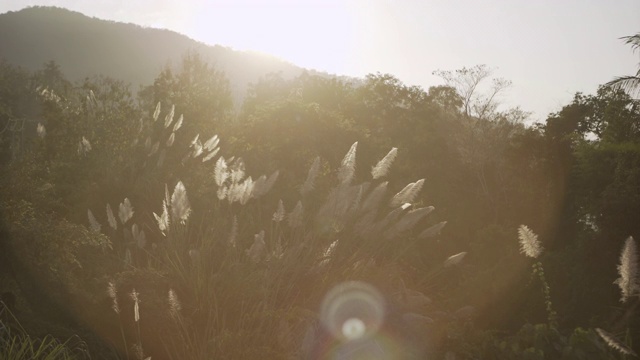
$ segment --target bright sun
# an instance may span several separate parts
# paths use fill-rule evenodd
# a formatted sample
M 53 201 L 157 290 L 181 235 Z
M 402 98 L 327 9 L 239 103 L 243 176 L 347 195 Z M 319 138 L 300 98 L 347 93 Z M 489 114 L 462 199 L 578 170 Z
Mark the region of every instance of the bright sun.
M 346 2 L 338 1 L 307 2 L 279 1 L 266 3 L 261 1 L 240 1 L 229 4 L 206 4 L 189 25 L 197 36 L 209 43 L 229 46 L 239 50 L 253 50 L 270 54 L 304 67 L 334 72 L 342 72 L 353 46 L 353 32 L 355 9 Z M 211 15 L 216 12 L 222 21 L 213 22 Z M 226 16 L 220 17 L 220 12 Z

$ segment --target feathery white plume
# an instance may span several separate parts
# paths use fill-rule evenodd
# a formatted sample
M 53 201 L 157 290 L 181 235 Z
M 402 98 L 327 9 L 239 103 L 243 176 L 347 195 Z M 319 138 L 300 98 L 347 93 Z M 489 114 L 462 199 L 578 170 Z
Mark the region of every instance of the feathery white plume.
M 446 259 L 444 263 L 444 267 L 448 267 L 459 264 L 467 254 L 466 252 L 462 252 L 457 254 L 453 255 Z
M 410 183 L 393 197 L 390 202 L 390 206 L 394 208 L 399 206 L 404 203 L 409 203 L 413 202 L 415 198 L 422 188 L 425 180 L 421 179 L 413 183 Z
M 218 135 L 214 135 L 205 142 L 203 146 L 207 151 L 211 151 L 216 148 L 219 142 L 219 140 Z
M 274 222 L 278 223 L 284 220 L 285 212 L 283 202 L 280 198 L 277 209 L 274 213 L 272 219 Z
M 37 128 L 37 134 L 40 138 L 44 138 L 46 134 L 46 130 L 45 126 L 40 123 L 38 123 Z
M 153 155 L 158 151 L 159 147 L 159 141 L 155 142 L 150 151 L 148 155 L 148 156 L 152 156 Z
M 168 128 L 171 124 L 173 121 L 174 116 L 175 112 L 175 105 L 172 105 L 170 112 L 165 116 L 164 125 L 165 128 Z
M 107 204 L 106 207 L 107 219 L 110 226 L 115 230 L 117 230 L 117 222 L 115 218 L 111 207 L 110 204 Z
M 300 192 L 303 196 L 313 190 L 315 181 L 320 169 L 320 158 L 318 155 L 314 160 L 308 172 L 308 175 L 305 181 L 300 190 Z
M 190 249 L 188 252 L 189 257 L 190 257 L 192 262 L 195 264 L 199 263 L 200 259 L 200 251 L 197 249 Z
M 181 305 L 178 299 L 177 295 L 173 289 L 170 289 L 168 293 L 168 300 L 170 308 L 170 312 L 172 316 L 177 317 L 178 317 L 181 310 Z
M 238 230 L 238 222 L 237 217 L 238 216 L 234 215 L 232 223 L 232 225 L 228 241 L 230 245 L 234 248 L 236 247 L 236 241 Z
M 265 184 L 267 179 L 266 175 L 261 175 L 254 183 L 252 192 L 251 196 L 254 198 L 258 198 L 263 195 L 265 194 L 264 191 Z
M 405 210 L 411 206 L 411 204 L 406 203 L 398 207 L 390 212 L 381 220 L 375 225 L 375 232 L 378 233 L 384 231 L 390 225 L 395 223 L 405 211 Z
M 170 204 L 171 200 L 170 194 L 169 191 L 168 186 L 165 182 L 165 194 L 164 201 L 167 206 Z
M 400 219 L 396 225 L 398 231 L 402 231 L 409 230 L 412 228 L 421 220 L 434 210 L 434 206 L 427 206 L 429 207 L 424 207 L 412 210 L 407 213 Z
M 264 194 L 268 193 L 274 185 L 277 180 L 279 176 L 279 170 L 276 170 L 268 177 L 264 185 L 264 189 L 262 189 L 263 193 Z
M 625 302 L 632 296 L 640 295 L 640 287 L 638 269 L 637 247 L 634 238 L 630 237 L 626 239 L 624 247 L 620 257 L 620 263 L 617 267 L 620 276 L 614 283 L 620 287 L 621 291 L 621 301 Z
M 130 294 L 131 297 L 134 302 L 134 321 L 137 322 L 140 320 L 139 309 L 139 294 L 134 287 L 132 291 Z
M 365 199 L 362 204 L 361 208 L 361 212 L 364 212 L 376 210 L 379 204 L 383 198 L 387 190 L 388 182 L 384 181 L 377 186 Z
M 101 226 L 96 219 L 90 209 L 89 208 L 87 212 L 88 214 L 88 218 L 90 225 L 92 231 L 96 232 L 100 232 L 101 228 Z
M 230 174 L 229 176 L 230 178 L 232 183 L 239 183 L 245 176 L 245 166 L 244 162 L 242 158 L 238 158 L 229 166 L 230 170 Z
M 163 164 L 166 157 L 166 149 L 162 149 L 160 152 L 159 156 L 158 154 L 157 164 L 156 164 L 158 168 L 161 168 Z
M 143 118 L 140 118 L 138 122 L 138 123 L 137 135 L 141 135 L 140 134 L 144 128 L 144 122 Z M 137 144 L 138 139 L 136 137 L 135 141 Z
M 619 340 L 611 334 L 599 328 L 595 328 L 596 331 L 600 337 L 604 340 L 607 345 L 625 355 L 638 356 L 634 351 Z
M 339 239 L 337 239 L 331 243 L 325 250 L 323 254 L 323 257 L 326 258 L 330 258 L 333 253 L 339 241 Z
M 219 147 L 217 148 L 216 148 L 212 151 L 202 158 L 202 162 L 206 162 L 210 160 L 216 156 L 220 149 Z
M 109 282 L 107 291 L 109 296 L 112 300 L 112 309 L 119 315 L 120 311 L 119 305 L 117 299 L 117 293 L 116 286 L 114 282 Z
M 443 222 L 438 223 L 428 228 L 421 232 L 418 236 L 418 238 L 422 239 L 432 237 L 439 234 L 444 227 L 447 223 L 447 221 L 443 221 Z
M 127 223 L 129 219 L 133 216 L 134 212 L 133 208 L 128 198 L 125 198 L 123 202 L 123 203 L 120 204 L 119 209 L 119 217 L 123 225 Z
M 376 215 L 376 211 L 368 211 L 357 221 L 355 225 L 354 230 L 358 235 L 365 237 L 369 234 L 374 230 L 374 222 Z
M 219 187 L 217 191 L 217 196 L 219 200 L 224 200 L 227 196 L 229 192 L 229 188 L 225 186 L 221 187 Z
M 518 234 L 520 245 L 520 252 L 524 254 L 529 257 L 536 258 L 540 255 L 543 250 L 543 248 L 540 243 L 536 234 L 529 228 L 525 225 L 520 225 L 518 230 Z
M 316 215 L 316 221 L 329 226 L 336 230 L 342 229 L 346 222 L 350 210 L 351 210 L 358 206 L 359 197 L 363 189 L 362 186 L 367 186 L 366 183 L 362 185 L 355 185 L 351 186 L 344 184 L 338 186 L 331 190 L 326 201 L 325 202 L 318 211 Z
M 144 232 L 144 230 L 140 229 L 138 225 L 134 224 L 132 227 L 132 232 L 133 238 L 135 242 L 139 248 L 143 248 L 146 244 L 146 236 Z
M 79 155 L 86 155 L 92 148 L 90 142 L 83 136 L 79 144 L 78 143 L 78 147 L 77 151 Z
M 159 101 L 156 106 L 155 110 L 153 114 L 153 118 L 154 122 L 157 121 L 158 118 L 161 110 L 161 104 Z
M 372 168 L 372 175 L 373 179 L 377 179 L 386 175 L 390 167 L 397 155 L 397 148 L 393 147 L 389 152 L 383 159 L 378 162 L 376 166 Z
M 159 229 L 162 233 L 163 235 L 169 228 L 169 217 L 166 200 L 163 200 L 163 210 L 162 214 L 158 216 L 155 212 L 153 214 L 158 224 Z
M 263 256 L 266 248 L 266 244 L 264 240 L 265 231 L 263 230 L 259 233 L 254 235 L 254 242 L 250 248 L 246 252 L 247 254 L 254 263 L 258 263 Z
M 171 198 L 171 207 L 173 218 L 179 220 L 183 225 L 188 218 L 191 212 L 190 204 L 188 199 L 186 190 L 182 182 L 179 180 L 174 189 L 173 194 Z
M 173 144 L 175 140 L 175 132 L 172 132 L 166 142 L 166 146 L 169 147 L 171 147 Z
M 303 206 L 300 200 L 298 202 L 293 210 L 288 216 L 288 220 L 289 226 L 293 227 L 293 228 L 301 226 L 303 221 Z
M 191 146 L 193 149 L 191 155 L 192 158 L 195 158 L 199 156 L 203 153 L 203 146 L 200 141 L 196 139 L 194 144 L 193 142 Z
M 130 249 L 127 248 L 125 251 L 124 261 L 125 265 L 132 265 L 133 260 L 132 258 L 132 254 L 130 250 Z
M 371 184 L 369 182 L 365 182 L 357 186 L 357 190 L 354 198 L 349 209 L 349 211 L 355 213 L 359 210 L 364 194 L 368 189 Z
M 240 185 L 236 187 L 237 191 L 237 197 L 239 202 L 243 205 L 247 203 L 251 198 L 253 193 L 254 183 L 251 177 L 247 177 Z
M 279 171 L 276 170 L 268 179 L 265 175 L 260 176 L 260 178 L 253 183 L 253 187 L 251 197 L 258 198 L 268 193 L 271 189 L 275 183 L 279 175 Z
M 228 169 L 227 164 L 223 156 L 219 157 L 215 165 L 214 170 L 214 179 L 218 187 L 221 187 L 226 181 L 228 177 Z
M 430 206 L 411 210 L 408 212 L 397 222 L 386 231 L 385 230 L 384 238 L 391 239 L 399 235 L 404 232 L 412 229 L 415 225 L 432 211 L 434 210 L 434 206 Z
M 338 178 L 339 182 L 343 184 L 347 184 L 351 182 L 353 178 L 355 173 L 356 151 L 358 143 L 357 140 L 351 147 L 345 156 L 342 161 L 341 166 L 338 172 Z
M 200 134 L 198 133 L 191 142 L 190 145 L 190 147 L 196 145 L 196 144 L 199 140 L 199 138 Z
M 175 124 L 173 128 L 173 132 L 174 132 L 181 128 L 181 127 L 183 123 L 183 115 L 181 114 Z

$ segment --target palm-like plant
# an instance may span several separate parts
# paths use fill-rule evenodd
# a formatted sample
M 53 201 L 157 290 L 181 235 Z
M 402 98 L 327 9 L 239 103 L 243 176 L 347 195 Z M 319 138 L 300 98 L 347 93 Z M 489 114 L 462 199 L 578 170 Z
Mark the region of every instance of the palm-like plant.
M 618 77 L 605 84 L 615 89 L 622 89 L 626 91 L 630 96 L 634 97 L 640 94 L 640 64 L 639 64 L 637 73 L 633 75 Z M 633 52 L 635 53 L 636 50 L 640 50 L 640 33 L 630 36 L 622 37 L 621 39 L 625 40 L 625 44 L 630 44 Z

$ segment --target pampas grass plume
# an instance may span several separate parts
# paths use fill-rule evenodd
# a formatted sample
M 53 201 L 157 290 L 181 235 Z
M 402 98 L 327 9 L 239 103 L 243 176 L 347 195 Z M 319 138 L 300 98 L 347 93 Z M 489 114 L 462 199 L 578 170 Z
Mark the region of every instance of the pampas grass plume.
M 225 183 L 227 179 L 229 174 L 228 171 L 228 167 L 224 157 L 220 156 L 216 162 L 214 169 L 214 179 L 216 183 L 217 186 L 220 187 Z
M 175 132 L 172 132 L 166 142 L 166 146 L 169 147 L 171 147 L 173 144 L 175 140 Z
M 132 217 L 134 213 L 133 207 L 132 206 L 128 198 L 125 198 L 123 202 L 123 203 L 120 204 L 119 209 L 119 217 L 123 225 L 127 223 Z
M 444 267 L 449 267 L 454 265 L 458 265 L 463 259 L 466 255 L 468 253 L 464 252 L 460 252 L 460 253 L 453 255 L 446 259 L 444 263 Z
M 109 282 L 107 291 L 109 296 L 112 300 L 112 309 L 119 315 L 120 311 L 119 305 L 117 299 L 117 291 L 116 286 L 114 282 Z
M 640 295 L 640 287 L 638 269 L 637 247 L 634 238 L 630 237 L 626 239 L 624 247 L 620 257 L 620 263 L 618 266 L 618 272 L 620 276 L 614 283 L 620 287 L 621 291 L 621 301 L 626 302 L 630 297 Z
M 425 179 L 421 179 L 413 183 L 411 183 L 406 186 L 391 199 L 390 204 L 391 207 L 395 208 L 399 206 L 404 203 L 412 203 L 422 188 L 424 183 Z
M 373 179 L 377 179 L 386 175 L 389 170 L 391 165 L 395 159 L 397 155 L 397 148 L 393 147 L 389 152 L 384 158 L 377 163 L 377 165 L 372 168 L 372 175 Z
M 543 248 L 540 243 L 536 234 L 529 228 L 525 225 L 520 225 L 518 230 L 518 234 L 520 245 L 520 252 L 531 258 L 536 258 L 540 255 L 543 250 Z
M 219 143 L 219 139 L 218 135 L 214 135 L 206 141 L 205 142 L 203 146 L 207 151 L 211 151 L 215 149 Z
M 212 159 L 216 156 L 220 149 L 219 147 L 217 148 L 216 148 L 204 157 L 203 156 L 202 162 L 206 162 Z
M 237 217 L 238 216 L 234 215 L 232 223 L 232 225 L 228 241 L 230 245 L 234 248 L 236 247 L 236 241 L 238 230 L 238 222 Z
M 356 152 L 358 143 L 357 141 L 353 143 L 350 149 L 345 156 L 342 161 L 341 166 L 338 172 L 338 179 L 340 183 L 345 184 L 349 184 L 352 180 L 354 176 L 355 172 Z
M 182 182 L 179 180 L 174 189 L 173 194 L 171 198 L 171 207 L 173 218 L 179 220 L 183 224 L 185 223 L 191 213 L 191 209 L 186 190 Z
M 181 128 L 181 127 L 183 123 L 183 118 L 184 120 L 182 113 L 174 125 L 173 129 L 173 133 L 174 132 Z
M 292 212 L 289 214 L 288 219 L 289 226 L 294 227 L 292 228 L 298 227 L 302 225 L 303 217 L 303 206 L 300 200 L 298 202 Z
M 173 289 L 170 289 L 168 293 L 168 299 L 170 307 L 170 313 L 175 317 L 179 317 L 181 309 L 181 304 L 177 296 L 177 295 Z
M 255 263 L 259 263 L 263 256 L 266 248 L 266 244 L 264 240 L 265 232 L 263 229 L 260 233 L 254 235 L 254 242 L 250 248 L 246 252 L 250 259 Z
M 285 212 L 283 201 L 280 199 L 278 203 L 278 205 L 277 209 L 274 213 L 272 219 L 274 222 L 278 223 L 284 220 Z
M 314 189 L 315 181 L 320 169 L 320 158 L 318 155 L 314 160 L 310 168 L 306 179 L 300 190 L 301 195 L 305 195 Z
M 90 223 L 91 230 L 95 232 L 100 232 L 101 228 L 101 226 L 96 219 L 90 209 L 87 210 L 87 211 L 89 223 Z
M 139 294 L 134 287 L 130 295 L 131 297 L 134 302 L 134 321 L 137 322 L 140 320 L 139 309 Z
M 44 138 L 46 134 L 46 130 L 45 126 L 40 123 L 38 123 L 37 128 L 37 134 L 40 138 Z
M 156 106 L 155 110 L 153 114 L 153 118 L 154 122 L 157 121 L 158 118 L 161 110 L 161 104 L 159 101 Z
M 115 230 L 117 230 L 117 222 L 114 215 L 111 207 L 110 204 L 107 204 L 106 207 L 107 219 L 110 226 Z
M 432 237 L 439 234 L 444 227 L 447 223 L 447 221 L 443 221 L 443 222 L 438 223 L 426 229 L 419 234 L 418 237 L 422 239 Z
M 175 111 L 175 105 L 172 105 L 170 112 L 165 116 L 164 125 L 165 128 L 168 128 L 171 124 L 173 122 Z
M 606 331 L 596 327 L 596 331 L 600 337 L 604 340 L 607 345 L 625 355 L 638 356 L 634 351 L 619 340 L 614 336 Z

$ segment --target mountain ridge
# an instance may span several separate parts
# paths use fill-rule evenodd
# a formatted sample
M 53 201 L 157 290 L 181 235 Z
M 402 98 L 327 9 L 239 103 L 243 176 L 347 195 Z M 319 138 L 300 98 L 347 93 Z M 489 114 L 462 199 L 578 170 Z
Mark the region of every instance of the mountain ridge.
M 230 82 L 235 104 L 243 98 L 249 85 L 269 73 L 279 73 L 286 79 L 295 77 L 305 71 L 326 75 L 331 75 L 302 68 L 273 56 L 249 51 L 240 51 L 219 45 L 208 45 L 171 30 L 153 28 L 90 17 L 78 12 L 58 7 L 37 6 L 0 14 L 0 58 L 31 71 L 41 69 L 44 63 L 53 60 L 60 66 L 62 72 L 73 82 L 95 75 L 103 75 L 130 83 L 134 89 L 151 84 L 163 68 L 179 64 L 183 56 L 189 52 L 199 53 L 203 59 L 225 73 Z

